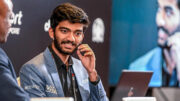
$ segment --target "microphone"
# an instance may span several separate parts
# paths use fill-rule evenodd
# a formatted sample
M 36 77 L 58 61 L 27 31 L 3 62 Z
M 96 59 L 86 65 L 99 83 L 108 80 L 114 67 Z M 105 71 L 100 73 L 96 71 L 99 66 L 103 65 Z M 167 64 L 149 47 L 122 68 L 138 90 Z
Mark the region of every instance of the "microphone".
M 75 82 L 75 75 L 72 71 L 72 83 L 74 96 L 74 101 L 77 101 L 76 89 Z

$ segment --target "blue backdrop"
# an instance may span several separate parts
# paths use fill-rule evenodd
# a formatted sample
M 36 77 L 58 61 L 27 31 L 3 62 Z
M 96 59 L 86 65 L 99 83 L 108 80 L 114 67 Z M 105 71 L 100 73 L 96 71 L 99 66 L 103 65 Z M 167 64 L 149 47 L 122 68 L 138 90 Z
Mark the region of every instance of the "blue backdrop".
M 110 69 L 109 84 L 113 86 L 114 85 L 116 85 L 120 76 L 122 68 L 123 69 L 127 69 L 130 63 L 137 58 L 141 56 L 148 51 L 153 48 L 157 46 L 157 29 L 156 25 L 155 20 L 157 5 L 157 0 L 113 0 L 112 3 L 112 20 L 110 48 Z

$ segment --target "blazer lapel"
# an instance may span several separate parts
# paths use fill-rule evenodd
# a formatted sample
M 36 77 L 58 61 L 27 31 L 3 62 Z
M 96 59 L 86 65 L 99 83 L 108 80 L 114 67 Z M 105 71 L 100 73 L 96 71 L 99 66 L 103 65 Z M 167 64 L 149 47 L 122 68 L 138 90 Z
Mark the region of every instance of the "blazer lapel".
M 47 48 L 44 53 L 45 59 L 46 62 L 45 62 L 47 66 L 47 69 L 50 74 L 53 81 L 56 89 L 57 91 L 58 96 L 60 97 L 64 97 L 64 93 L 62 87 L 58 73 L 54 59 L 51 54 L 48 48 Z
M 83 101 L 87 101 L 87 100 L 89 96 L 88 96 L 90 91 L 89 90 L 89 84 L 87 74 L 85 74 L 84 69 L 85 68 L 81 66 L 83 65 L 81 65 L 76 61 L 78 60 L 76 60 L 73 58 L 72 57 L 73 63 L 73 71 L 74 71 L 78 86 L 81 96 L 81 97 Z

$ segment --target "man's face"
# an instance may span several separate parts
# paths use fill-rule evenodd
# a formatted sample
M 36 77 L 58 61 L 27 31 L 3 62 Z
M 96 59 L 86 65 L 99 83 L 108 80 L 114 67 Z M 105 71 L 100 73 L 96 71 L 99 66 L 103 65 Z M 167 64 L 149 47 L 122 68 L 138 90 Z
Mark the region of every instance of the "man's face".
M 173 35 L 179 26 L 180 22 L 180 12 L 177 4 L 177 0 L 158 0 L 158 9 L 156 17 L 156 21 L 158 28 L 158 43 L 161 47 L 165 46 L 167 39 L 169 36 Z
M 68 55 L 72 54 L 74 51 L 82 41 L 84 37 L 83 29 L 84 25 L 79 23 L 73 23 L 75 24 L 68 22 L 70 21 L 65 20 L 65 21 L 60 22 L 56 28 L 55 30 L 54 37 L 54 44 L 57 50 L 61 53 Z
M 10 21 L 10 19 L 12 15 L 12 8 L 13 6 L 11 0 L 0 0 L 0 6 L 1 4 L 0 11 L 0 43 L 3 43 L 7 41 L 8 33 L 9 30 L 11 26 Z

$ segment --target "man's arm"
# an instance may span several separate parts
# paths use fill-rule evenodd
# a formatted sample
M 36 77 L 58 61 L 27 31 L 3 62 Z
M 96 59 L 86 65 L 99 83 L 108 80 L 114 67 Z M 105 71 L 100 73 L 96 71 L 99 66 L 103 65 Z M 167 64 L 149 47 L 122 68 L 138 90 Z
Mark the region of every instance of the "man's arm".
M 31 65 L 27 64 L 26 64 L 21 68 L 20 73 L 20 77 L 21 85 L 24 89 L 29 95 L 31 97 L 46 97 L 45 90 L 45 85 L 42 79 L 42 75 L 41 77 L 40 72 L 37 71 L 39 70 L 35 67 Z
M 169 53 L 171 56 L 170 60 L 171 60 L 169 64 L 170 64 L 170 66 L 168 66 L 172 68 L 171 72 L 169 69 L 170 73 L 170 75 L 175 67 L 176 67 L 177 71 L 178 82 L 179 81 L 180 83 L 180 32 L 178 32 L 176 33 L 170 37 L 169 37 L 167 41 L 168 41 L 168 45 L 170 48 L 170 53 Z M 166 64 L 167 66 L 167 63 Z
M 99 76 L 98 75 L 96 69 L 95 70 L 96 60 L 95 55 L 91 48 L 86 44 L 83 44 L 79 46 L 77 51 L 77 55 L 78 55 L 83 65 L 87 71 L 89 78 L 90 84 L 89 82 L 90 90 L 90 96 L 91 101 L 108 101 L 108 99 L 106 95 L 106 93 L 103 86 Z M 84 52 L 84 54 L 83 55 L 79 52 Z M 93 83 L 94 81 L 95 83 L 95 84 Z
M 12 66 L 8 63 L 11 61 L 2 60 L 7 58 L 1 58 L 0 61 L 0 91 L 1 89 L 0 94 L 0 99 L 3 101 L 29 101 L 29 97 L 27 93 L 21 88 L 19 87 L 17 83 L 16 78 L 13 77 L 13 74 L 11 70 L 10 69 L 10 68 L 14 69 L 14 68 L 9 66 Z
M 95 84 L 91 82 L 89 82 L 90 89 L 90 93 L 91 99 L 90 97 L 91 101 L 110 101 L 108 99 L 105 91 L 102 83 L 99 77 L 99 80 L 97 84 Z

